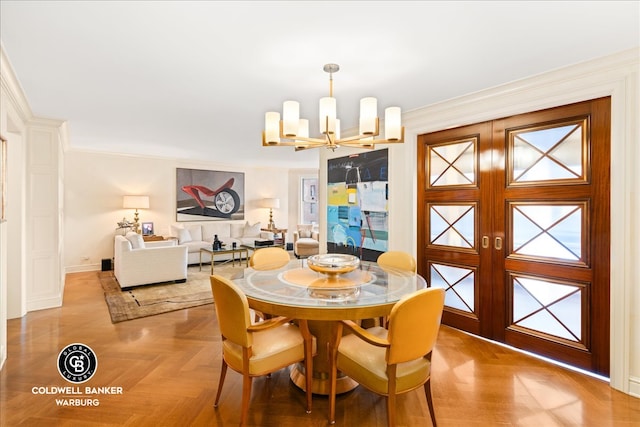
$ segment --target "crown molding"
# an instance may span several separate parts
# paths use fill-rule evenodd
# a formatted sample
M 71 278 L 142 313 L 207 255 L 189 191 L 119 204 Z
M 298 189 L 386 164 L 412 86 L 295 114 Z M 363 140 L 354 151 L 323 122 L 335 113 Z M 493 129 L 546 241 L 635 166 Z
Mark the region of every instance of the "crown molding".
M 465 95 L 409 111 L 403 114 L 403 125 L 409 130 L 418 134 L 447 129 L 528 112 L 611 95 L 616 82 L 637 71 L 640 65 L 640 47 L 607 56 L 531 76 L 505 84 Z
M 23 89 L 16 75 L 2 43 L 0 40 L 0 84 L 3 94 L 13 106 L 23 122 L 27 122 L 33 118 L 33 114 Z

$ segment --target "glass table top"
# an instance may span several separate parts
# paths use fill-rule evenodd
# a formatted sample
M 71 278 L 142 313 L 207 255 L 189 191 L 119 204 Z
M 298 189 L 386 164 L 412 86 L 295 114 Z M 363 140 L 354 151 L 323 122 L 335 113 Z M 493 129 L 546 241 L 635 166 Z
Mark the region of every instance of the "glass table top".
M 394 303 L 405 295 L 426 287 L 426 281 L 420 275 L 399 270 L 383 269 L 375 263 L 362 261 L 357 269 L 351 272 L 334 277 L 311 270 L 305 260 L 294 260 L 278 270 L 255 270 L 251 268 L 245 269 L 242 278 L 234 279 L 234 283 L 250 298 L 267 302 L 301 307 L 336 308 L 374 306 L 384 304 Z

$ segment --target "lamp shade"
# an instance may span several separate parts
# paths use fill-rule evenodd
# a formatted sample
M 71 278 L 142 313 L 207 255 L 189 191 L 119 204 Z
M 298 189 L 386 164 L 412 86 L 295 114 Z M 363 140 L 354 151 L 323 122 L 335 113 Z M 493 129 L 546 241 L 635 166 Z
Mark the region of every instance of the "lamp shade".
M 127 195 L 123 197 L 123 208 L 138 209 L 149 209 L 149 196 L 141 196 Z
M 261 200 L 261 207 L 266 208 L 275 209 L 273 208 L 278 209 L 280 206 L 280 200 L 277 198 L 266 198 Z

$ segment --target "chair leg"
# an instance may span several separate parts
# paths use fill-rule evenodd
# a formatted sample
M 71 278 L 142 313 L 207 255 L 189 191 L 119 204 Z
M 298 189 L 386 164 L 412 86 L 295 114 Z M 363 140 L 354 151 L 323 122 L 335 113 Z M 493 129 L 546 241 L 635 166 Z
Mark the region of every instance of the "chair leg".
M 330 386 L 329 395 L 329 424 L 335 424 L 336 397 L 337 381 L 337 358 L 338 350 L 343 328 L 341 323 L 336 323 L 333 328 L 331 342 L 329 346 L 330 370 L 329 382 Z
M 387 409 L 388 423 L 388 427 L 393 427 L 397 424 L 395 423 L 396 417 L 396 397 L 397 397 L 395 393 L 387 395 Z
M 337 376 L 337 370 L 335 366 L 335 358 L 333 354 L 330 355 L 332 359 L 330 370 L 330 379 L 329 402 L 329 424 L 335 424 L 335 416 L 336 398 Z
M 431 390 L 430 385 L 430 377 L 424 385 L 424 388 L 427 402 L 429 409 L 433 427 L 437 427 L 434 409 Z
M 313 339 L 309 329 L 307 320 L 302 319 L 297 322 L 303 336 L 304 342 L 304 351 L 305 357 L 304 361 L 305 369 L 306 408 L 306 413 L 311 413 L 312 407 L 312 394 L 313 360 Z
M 396 405 L 397 395 L 396 391 L 397 389 L 396 380 L 397 364 L 387 365 L 388 388 L 387 403 L 387 407 L 388 427 L 394 427 L 396 424 Z
M 248 371 L 243 374 L 243 388 L 242 395 L 241 414 L 241 418 L 240 425 L 242 426 L 246 424 L 248 415 L 248 411 L 250 399 L 252 383 L 252 377 L 249 376 Z
M 227 366 L 226 362 L 223 357 L 221 368 L 218 386 L 216 397 L 214 404 L 214 407 L 218 407 L 219 400 L 221 396 L 221 393 L 226 375 L 227 370 Z

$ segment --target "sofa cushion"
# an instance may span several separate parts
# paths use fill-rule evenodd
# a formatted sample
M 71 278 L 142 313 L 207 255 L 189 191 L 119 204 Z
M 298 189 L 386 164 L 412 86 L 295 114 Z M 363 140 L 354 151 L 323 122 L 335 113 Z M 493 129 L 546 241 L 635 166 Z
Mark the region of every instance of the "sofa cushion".
M 241 223 L 232 223 L 230 224 L 231 232 L 230 236 L 237 239 L 243 237 L 244 230 L 245 224 Z
M 200 225 L 190 225 L 185 227 L 189 232 L 191 237 L 191 241 L 200 241 L 204 240 L 203 237 L 202 226 Z
M 140 234 L 134 233 L 130 232 L 132 233 L 127 233 L 126 237 L 129 242 L 131 243 L 132 249 L 138 249 L 145 248 L 145 244 L 143 238 Z
M 243 233 L 243 237 L 258 237 L 260 236 L 261 228 L 261 224 L 262 223 L 258 222 L 252 225 L 250 225 L 248 221 L 247 221 L 244 227 Z
M 179 244 L 183 244 L 192 241 L 191 233 L 186 229 L 179 229 L 178 232 L 178 238 Z
M 216 221 L 212 221 L 207 223 L 202 224 L 202 240 L 212 242 L 216 234 L 221 239 L 225 237 L 229 237 L 231 235 L 230 228 L 230 224 L 227 222 Z

